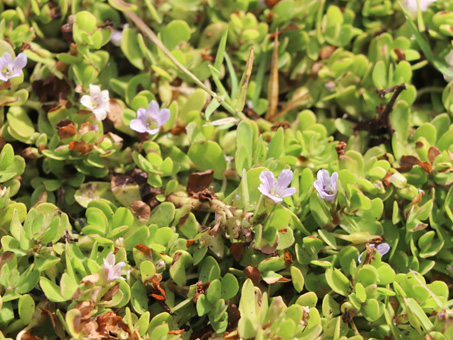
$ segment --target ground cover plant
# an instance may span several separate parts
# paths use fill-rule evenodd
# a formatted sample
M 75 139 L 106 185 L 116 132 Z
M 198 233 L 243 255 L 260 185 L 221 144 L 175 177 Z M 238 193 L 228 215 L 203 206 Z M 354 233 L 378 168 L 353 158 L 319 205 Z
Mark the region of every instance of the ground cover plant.
M 410 0 L 155 0 L 0 0 L 0 339 L 204 339 L 453 340 L 452 282 L 453 268 L 453 127 L 451 119 L 453 108 L 453 0 Z

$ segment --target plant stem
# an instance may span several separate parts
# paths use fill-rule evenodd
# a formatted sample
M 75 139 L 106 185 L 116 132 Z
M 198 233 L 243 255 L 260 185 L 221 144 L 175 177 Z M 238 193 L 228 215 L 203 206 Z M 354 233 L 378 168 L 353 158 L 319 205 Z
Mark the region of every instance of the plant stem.
M 147 26 L 139 16 L 135 13 L 129 10 L 125 10 L 123 13 L 142 31 L 144 35 L 148 37 L 173 63 L 184 73 L 189 77 L 200 87 L 206 92 L 219 102 L 224 108 L 235 116 L 243 120 L 248 120 L 248 118 L 241 112 L 235 109 L 221 98 L 213 91 L 208 88 L 192 73 L 179 62 L 164 45 L 152 30 L 151 28 Z

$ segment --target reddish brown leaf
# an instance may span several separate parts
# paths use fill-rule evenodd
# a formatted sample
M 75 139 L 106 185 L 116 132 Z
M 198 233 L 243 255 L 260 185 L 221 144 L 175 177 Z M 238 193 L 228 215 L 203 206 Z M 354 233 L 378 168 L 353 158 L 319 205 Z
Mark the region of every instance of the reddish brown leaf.
M 171 330 L 167 333 L 169 334 L 172 335 L 177 335 L 181 334 L 186 330 L 182 329 L 179 329 L 181 330 Z
M 244 273 L 251 279 L 254 284 L 254 285 L 258 285 L 260 281 L 260 278 L 261 274 L 258 268 L 259 267 L 252 266 L 248 266 L 244 269 Z
M 409 205 L 410 206 L 421 203 L 422 201 L 422 196 L 425 194 L 424 191 L 420 191 L 419 194 L 417 194 Z
M 245 243 L 241 242 L 239 243 L 233 243 L 230 248 L 230 252 L 236 262 L 241 262 L 243 257 L 245 253 L 246 247 Z
M 131 210 L 140 222 L 148 222 L 150 217 L 151 209 L 149 205 L 142 201 L 134 201 L 130 206 Z
M 59 128 L 58 135 L 59 133 L 59 138 L 62 139 L 70 138 L 76 135 L 77 133 L 76 125 L 70 124 Z
M 284 255 L 285 265 L 288 266 L 293 262 L 293 260 L 292 256 L 289 251 L 285 251 Z
M 37 336 L 33 336 L 31 335 L 31 331 L 28 331 L 21 335 L 23 336 L 19 337 L 23 340 L 41 340 L 43 339 Z
M 428 152 L 428 158 L 431 164 L 434 162 L 435 158 L 441 154 L 441 152 L 437 147 L 433 146 L 431 146 Z
M 328 59 L 336 49 L 338 47 L 332 46 L 326 46 L 322 48 L 319 53 L 319 57 L 323 60 Z
M 210 287 L 210 282 L 204 283 L 203 283 L 200 281 L 198 281 L 196 285 L 197 285 L 196 292 L 193 298 L 194 303 L 195 301 L 196 303 L 200 296 L 200 295 L 204 294 L 207 292 L 209 285 Z
M 186 247 L 189 248 L 195 243 L 195 239 L 188 239 L 186 242 Z
M 189 194 L 196 193 L 203 191 L 203 190 L 208 188 L 211 183 L 213 179 L 214 170 L 208 170 L 206 171 L 193 173 L 189 175 L 187 187 L 187 191 Z
M 150 248 L 142 244 L 139 244 L 134 247 L 148 257 L 152 257 L 153 255 L 153 250 Z
M 89 151 L 94 147 L 92 146 L 94 145 L 90 144 L 87 145 L 85 141 L 81 140 L 82 141 L 76 141 L 70 142 L 69 147 L 69 149 L 73 150 L 78 152 L 85 153 Z
M 431 166 L 428 162 L 424 161 L 421 161 L 417 158 L 413 156 L 402 156 L 400 162 L 401 166 L 400 171 L 407 171 L 411 170 L 413 166 L 418 165 L 422 167 L 427 173 L 431 173 Z
M 283 235 L 285 235 L 287 233 L 287 229 L 285 228 L 279 230 L 277 231 Z

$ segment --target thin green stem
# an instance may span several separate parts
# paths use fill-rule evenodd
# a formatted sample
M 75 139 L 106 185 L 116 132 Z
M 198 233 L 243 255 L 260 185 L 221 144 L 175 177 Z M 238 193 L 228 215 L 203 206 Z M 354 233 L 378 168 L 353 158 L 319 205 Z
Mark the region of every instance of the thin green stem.
M 221 98 L 213 91 L 204 85 L 202 81 L 201 81 L 178 61 L 164 45 L 152 30 L 151 28 L 147 26 L 139 16 L 135 13 L 129 10 L 125 10 L 123 13 L 142 31 L 144 35 L 148 37 L 180 70 L 193 80 L 197 85 L 214 98 L 228 111 L 237 117 L 241 119 L 248 119 L 243 113 L 235 109 Z

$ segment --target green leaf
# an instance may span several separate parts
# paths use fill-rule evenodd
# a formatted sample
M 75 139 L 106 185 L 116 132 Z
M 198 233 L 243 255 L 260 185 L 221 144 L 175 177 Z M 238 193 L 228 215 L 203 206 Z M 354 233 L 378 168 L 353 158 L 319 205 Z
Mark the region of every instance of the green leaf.
M 333 268 L 328 268 L 325 275 L 326 277 L 327 282 L 332 289 L 337 293 L 344 296 L 348 296 L 350 288 L 350 282 L 348 278 L 340 271 L 336 268 L 332 269 Z
M 222 149 L 216 142 L 210 141 L 194 143 L 189 149 L 188 154 L 189 157 L 195 165 L 197 167 L 202 171 L 208 170 L 210 169 L 214 170 L 214 178 L 219 179 L 223 179 L 223 174 L 226 169 L 227 165 Z
M 228 35 L 228 31 L 229 27 L 228 24 L 225 29 L 219 44 L 214 65 L 214 66 L 219 72 L 221 71 L 221 67 L 223 63 L 225 50 Z

